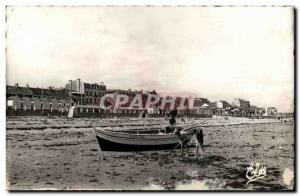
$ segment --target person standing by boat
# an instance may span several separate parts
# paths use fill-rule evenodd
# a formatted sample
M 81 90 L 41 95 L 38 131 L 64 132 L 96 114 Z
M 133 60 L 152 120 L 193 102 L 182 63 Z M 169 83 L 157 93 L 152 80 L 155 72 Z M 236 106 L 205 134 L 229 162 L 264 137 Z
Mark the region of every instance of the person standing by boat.
M 175 118 L 177 114 L 177 110 L 175 110 L 171 111 L 168 115 L 169 121 L 169 125 L 170 126 L 166 127 L 166 133 L 169 133 L 174 132 L 176 123 L 176 119 Z

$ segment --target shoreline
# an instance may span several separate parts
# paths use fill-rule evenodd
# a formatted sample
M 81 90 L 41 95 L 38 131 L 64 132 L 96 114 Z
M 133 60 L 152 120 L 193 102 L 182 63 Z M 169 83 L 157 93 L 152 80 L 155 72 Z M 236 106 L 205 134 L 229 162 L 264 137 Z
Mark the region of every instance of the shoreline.
M 48 125 L 48 123 L 42 123 L 36 126 L 28 126 L 27 127 L 28 123 L 23 126 L 17 125 L 13 126 L 12 124 L 6 124 L 6 130 L 28 130 L 32 129 L 36 130 L 55 129 L 63 129 L 74 128 L 78 129 L 83 128 L 90 128 L 97 127 L 106 128 L 110 127 L 112 128 L 116 127 L 133 126 L 144 126 L 143 122 L 147 123 L 152 120 L 155 120 L 156 126 L 160 126 L 164 127 L 168 126 L 166 118 L 150 118 L 146 119 L 138 118 L 117 118 L 101 119 L 101 120 L 89 118 L 62 118 L 72 124 L 62 125 Z M 203 119 L 202 118 L 193 120 L 194 123 L 198 123 L 208 121 L 214 121 L 207 124 L 197 126 L 200 127 L 207 127 L 230 126 L 240 125 L 255 124 L 261 124 L 282 123 L 294 123 L 294 118 L 280 119 L 281 120 L 275 119 L 259 119 L 239 118 L 231 118 L 226 120 L 224 119 L 213 119 L 215 118 Z M 113 122 L 114 125 L 107 123 L 105 125 L 101 125 L 102 121 L 108 120 L 112 121 L 117 121 L 132 120 L 136 121 L 140 121 L 142 123 L 134 124 L 118 124 L 117 122 Z M 90 125 L 77 125 L 71 122 L 75 122 L 77 121 L 81 121 L 94 122 Z M 11 117 L 11 116 L 7 119 L 22 118 L 34 118 L 37 116 L 22 116 L 24 117 L 17 116 Z M 58 119 L 62 119 L 58 117 L 56 118 L 51 117 L 40 117 L 47 120 Z M 236 120 L 238 119 L 239 123 L 231 120 Z M 146 124 L 150 126 L 154 124 L 152 124 Z M 193 122 L 188 122 L 191 123 Z

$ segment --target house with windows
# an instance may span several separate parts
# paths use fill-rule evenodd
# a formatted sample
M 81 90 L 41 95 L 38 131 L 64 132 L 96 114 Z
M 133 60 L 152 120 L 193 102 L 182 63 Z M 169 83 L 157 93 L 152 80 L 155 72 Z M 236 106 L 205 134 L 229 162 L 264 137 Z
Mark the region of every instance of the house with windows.
M 40 88 L 32 88 L 27 85 L 26 87 L 21 87 L 17 84 L 14 86 L 7 85 L 6 88 L 7 106 L 7 110 L 13 110 L 18 111 L 16 110 L 29 111 L 48 111 L 50 112 L 55 111 L 59 111 L 60 109 L 59 103 L 62 102 L 64 105 L 64 111 L 69 110 L 66 108 L 74 104 L 66 89 L 56 89 L 50 86 L 48 89 Z
M 21 100 L 21 110 L 25 110 L 24 111 L 32 109 L 31 108 L 31 98 L 27 97 L 22 97 Z
M 214 115 L 223 116 L 227 116 L 232 114 L 232 105 L 228 103 L 228 102 L 224 100 L 219 100 L 221 101 L 213 102 L 211 105 L 212 110 L 213 108 L 213 113 Z
M 268 107 L 267 110 L 267 116 L 270 117 L 276 117 L 278 112 L 277 113 L 277 109 L 274 107 Z
M 20 110 L 21 108 L 21 98 L 17 96 L 11 96 L 7 98 L 7 110 Z
M 238 98 L 237 98 L 232 102 L 233 110 L 233 115 L 236 116 L 245 117 L 249 117 L 251 116 L 251 112 L 250 101 L 244 99 Z
M 82 79 L 78 79 L 74 80 L 70 80 L 66 85 L 66 89 L 68 93 L 69 92 L 72 99 L 76 105 L 99 105 L 99 102 L 100 98 L 106 94 L 106 86 L 103 82 L 99 83 L 87 83 L 80 80 Z

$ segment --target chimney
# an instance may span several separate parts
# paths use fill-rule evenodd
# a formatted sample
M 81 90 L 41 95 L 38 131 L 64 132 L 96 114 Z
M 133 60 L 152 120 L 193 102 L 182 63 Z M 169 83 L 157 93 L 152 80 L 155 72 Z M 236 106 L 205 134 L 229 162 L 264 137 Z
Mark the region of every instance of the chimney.
M 29 88 L 29 84 L 27 83 L 26 82 L 26 87 Z
M 18 83 L 15 83 L 15 87 L 18 88 Z

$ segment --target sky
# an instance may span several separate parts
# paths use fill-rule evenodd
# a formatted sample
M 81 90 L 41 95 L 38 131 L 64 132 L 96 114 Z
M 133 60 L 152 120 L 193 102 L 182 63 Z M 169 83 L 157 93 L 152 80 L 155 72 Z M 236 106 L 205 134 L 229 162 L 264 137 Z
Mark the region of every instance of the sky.
M 276 106 L 280 112 L 294 112 L 294 63 L 293 50 L 294 46 L 293 33 L 293 9 L 289 7 L 8 7 L 6 28 L 7 36 L 6 74 L 7 84 L 12 85 L 18 82 L 20 87 L 26 85 L 44 87 L 52 86 L 59 87 L 64 87 L 68 80 L 80 78 L 86 82 L 104 82 L 108 88 L 155 90 L 162 95 L 175 95 L 189 97 L 203 97 L 213 101 L 226 100 L 230 103 L 236 98 L 243 98 L 248 100 L 254 105 L 261 107 Z

